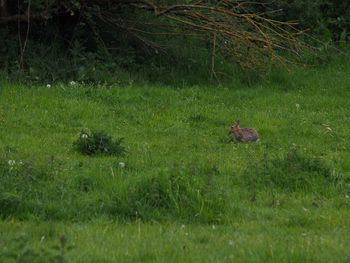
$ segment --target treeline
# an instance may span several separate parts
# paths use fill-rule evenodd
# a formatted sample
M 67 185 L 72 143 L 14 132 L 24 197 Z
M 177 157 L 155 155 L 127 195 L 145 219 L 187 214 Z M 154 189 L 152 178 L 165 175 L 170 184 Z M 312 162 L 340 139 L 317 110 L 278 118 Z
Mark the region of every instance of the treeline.
M 332 1 L 322 0 L 309 1 L 305 0 L 289 0 L 267 1 L 263 0 L 267 3 L 272 3 L 266 5 L 266 12 L 272 12 L 274 19 L 288 21 L 293 20 L 298 21 L 300 27 L 321 41 L 328 42 L 332 41 L 333 43 L 342 45 L 350 41 L 350 1 L 344 0 L 336 0 Z
M 108 0 L 79 1 L 75 0 L 20 0 L 16 1 L 0 0 L 0 69 L 5 75 L 39 81 L 46 80 L 55 81 L 71 79 L 79 81 L 106 82 L 133 81 L 137 78 L 155 80 L 172 81 L 180 76 L 197 77 L 192 80 L 209 79 L 219 80 L 227 75 L 227 69 L 237 68 L 250 69 L 272 62 L 285 64 L 300 59 L 305 52 L 313 52 L 324 45 L 344 48 L 350 40 L 350 2 L 346 0 L 327 1 L 287 0 L 273 1 L 265 0 L 257 2 L 229 0 L 213 1 L 193 1 Z

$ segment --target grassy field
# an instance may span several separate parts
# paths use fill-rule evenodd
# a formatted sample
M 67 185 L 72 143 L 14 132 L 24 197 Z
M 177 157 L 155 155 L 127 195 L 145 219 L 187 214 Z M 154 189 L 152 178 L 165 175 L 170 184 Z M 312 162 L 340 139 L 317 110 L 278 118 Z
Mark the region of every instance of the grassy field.
M 281 71 L 271 75 L 269 81 L 259 82 L 248 86 L 239 82 L 221 87 L 193 87 L 132 86 L 111 88 L 64 84 L 29 86 L 1 83 L 0 98 L 0 262 L 7 262 L 236 262 L 350 262 L 350 63 L 339 62 L 326 68 L 297 70 L 291 75 Z M 72 147 L 82 132 L 104 131 L 114 138 L 124 137 L 123 144 L 128 152 L 125 156 L 85 156 Z M 228 128 L 239 118 L 243 126 L 256 127 L 261 137 L 258 143 L 236 143 L 228 134 Z

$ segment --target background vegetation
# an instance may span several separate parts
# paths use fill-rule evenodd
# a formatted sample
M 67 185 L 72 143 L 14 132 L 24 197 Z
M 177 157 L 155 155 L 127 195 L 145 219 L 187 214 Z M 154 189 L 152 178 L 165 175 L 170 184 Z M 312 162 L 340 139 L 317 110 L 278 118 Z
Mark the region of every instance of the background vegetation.
M 349 1 L 262 1 L 258 4 L 243 1 L 157 2 L 138 0 L 121 1 L 27 0 L 12 1 L 0 0 L 0 262 L 288 262 L 348 262 L 350 241 L 350 167 L 349 86 L 350 80 L 349 47 Z M 258 143 L 237 143 L 228 133 L 228 128 L 239 118 L 243 126 L 256 128 L 261 136 Z
M 301 51 L 290 40 L 293 35 L 278 40 L 280 35 L 266 29 L 271 23 L 265 23 L 263 19 L 270 19 L 280 21 L 299 21 L 291 27 L 277 23 L 277 28 L 284 28 L 279 34 L 290 34 L 306 30 L 307 34 L 297 40 L 321 49 L 323 55 L 327 55 L 331 47 L 345 47 L 349 40 L 350 25 L 349 18 L 349 1 L 341 0 L 331 2 L 322 0 L 314 1 L 262 1 L 258 4 L 241 1 L 201 2 L 205 8 L 222 8 L 238 17 L 222 22 L 223 14 L 217 16 L 199 9 L 195 2 L 179 2 L 163 1 L 159 2 L 143 1 L 77 1 L 73 0 L 57 1 L 29 0 L 11 1 L 3 0 L 0 15 L 0 69 L 7 77 L 29 81 L 67 81 L 71 80 L 98 83 L 116 83 L 127 84 L 135 82 L 159 82 L 171 84 L 198 84 L 214 80 L 216 84 L 235 79 L 241 68 L 259 69 L 259 61 L 264 65 L 269 62 L 277 54 L 286 53 L 286 49 L 298 53 L 299 57 L 297 61 L 309 64 L 319 63 L 320 61 L 309 61 L 311 52 L 315 56 L 314 49 Z M 232 21 L 232 31 L 223 30 Z M 269 43 L 275 43 L 276 47 L 270 50 Z M 215 49 L 215 63 L 213 63 L 213 49 Z M 270 37 L 270 41 L 264 42 L 266 36 Z M 185 17 L 190 12 L 194 17 Z M 270 60 L 263 59 L 266 55 Z M 247 18 L 246 14 L 254 16 Z M 258 31 L 256 25 L 261 25 Z M 281 60 L 274 60 L 279 64 Z M 196 8 L 190 9 L 193 4 Z

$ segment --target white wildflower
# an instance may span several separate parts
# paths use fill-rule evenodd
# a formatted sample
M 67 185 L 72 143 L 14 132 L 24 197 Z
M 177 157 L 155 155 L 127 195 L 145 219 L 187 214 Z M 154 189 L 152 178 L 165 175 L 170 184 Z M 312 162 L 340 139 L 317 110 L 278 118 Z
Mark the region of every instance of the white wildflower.
M 14 166 L 16 162 L 15 160 L 9 160 L 8 163 L 10 166 Z
M 295 104 L 296 108 L 299 109 L 300 107 L 300 105 L 299 104 Z
M 120 168 L 124 168 L 125 167 L 125 163 L 123 162 L 119 162 L 118 165 Z
M 88 137 L 88 135 L 86 134 L 82 134 L 81 137 L 83 139 L 87 139 Z
M 75 86 L 77 83 L 75 81 L 71 81 L 68 83 L 72 86 Z
M 51 85 L 49 84 L 46 85 L 47 88 L 51 88 Z

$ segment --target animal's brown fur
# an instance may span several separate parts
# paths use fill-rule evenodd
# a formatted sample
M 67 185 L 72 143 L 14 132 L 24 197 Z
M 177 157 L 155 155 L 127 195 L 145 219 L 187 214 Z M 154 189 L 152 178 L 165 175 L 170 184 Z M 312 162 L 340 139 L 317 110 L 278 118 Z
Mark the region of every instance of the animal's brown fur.
M 242 142 L 253 141 L 257 141 L 259 138 L 259 136 L 256 130 L 252 128 L 241 128 L 240 126 L 240 122 L 238 119 L 235 124 L 230 128 L 229 132 L 232 133 L 237 140 Z

